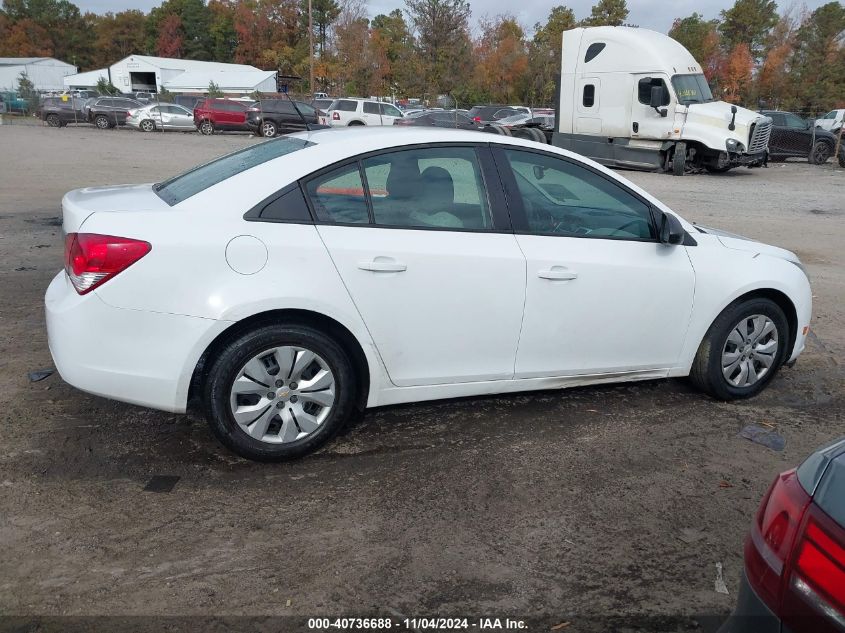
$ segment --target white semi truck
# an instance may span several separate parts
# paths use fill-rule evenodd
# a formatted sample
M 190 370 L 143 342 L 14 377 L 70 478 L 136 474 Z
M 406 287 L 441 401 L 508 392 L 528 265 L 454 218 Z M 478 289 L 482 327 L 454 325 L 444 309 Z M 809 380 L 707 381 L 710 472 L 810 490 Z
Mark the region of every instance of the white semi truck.
M 741 165 L 752 167 L 764 165 L 773 121 L 766 116 L 714 99 L 700 65 L 682 45 L 666 35 L 645 29 L 624 27 L 575 28 L 563 33 L 562 60 L 558 105 L 551 143 L 587 156 L 607 166 L 666 171 L 678 175 L 698 167 L 719 173 Z

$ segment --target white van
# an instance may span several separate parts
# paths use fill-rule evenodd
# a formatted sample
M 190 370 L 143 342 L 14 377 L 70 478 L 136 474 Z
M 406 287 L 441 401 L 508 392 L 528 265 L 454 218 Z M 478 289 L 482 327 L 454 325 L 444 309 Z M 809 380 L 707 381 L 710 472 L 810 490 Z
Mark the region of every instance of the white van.
M 647 29 L 624 27 L 573 28 L 563 33 L 562 60 L 558 114 L 551 144 L 575 151 L 608 166 L 669 171 L 679 176 L 691 168 L 703 168 L 719 173 L 741 165 L 752 167 L 765 164 L 772 120 L 749 110 L 714 99 L 700 65 L 682 45 L 668 36 Z
M 403 118 L 402 112 L 392 104 L 374 100 L 354 98 L 342 98 L 334 101 L 329 107 L 325 115 L 321 117 L 320 124 L 338 127 L 361 125 L 380 126 L 392 126 L 395 119 Z

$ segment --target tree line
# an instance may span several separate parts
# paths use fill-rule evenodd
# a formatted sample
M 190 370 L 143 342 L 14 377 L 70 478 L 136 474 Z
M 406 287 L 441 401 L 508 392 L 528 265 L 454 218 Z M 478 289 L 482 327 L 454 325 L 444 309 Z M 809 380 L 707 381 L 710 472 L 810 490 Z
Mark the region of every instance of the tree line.
M 302 92 L 432 98 L 448 93 L 460 104 L 491 102 L 551 104 L 560 67 L 561 32 L 578 26 L 627 25 L 629 11 L 625 0 L 598 0 L 589 15 L 578 18 L 572 9 L 554 5 L 546 19 L 527 31 L 511 14 L 482 19 L 471 29 L 471 9 L 468 0 L 405 0 L 406 8 L 368 18 L 366 0 L 312 0 L 313 34 L 315 45 L 315 86 L 308 86 L 309 65 L 308 0 L 166 0 L 148 13 L 134 10 L 103 14 L 83 13 L 69 0 L 4 0 L 0 14 L 0 56 L 56 56 L 85 70 L 107 66 L 133 53 L 250 64 L 286 75 L 303 76 Z M 845 104 L 845 7 L 835 0 L 811 12 L 792 10 L 780 15 L 775 0 L 738 0 L 713 21 L 696 14 L 675 20 L 669 34 L 686 46 L 700 62 L 717 95 L 749 106 L 765 100 L 770 106 L 817 111 Z

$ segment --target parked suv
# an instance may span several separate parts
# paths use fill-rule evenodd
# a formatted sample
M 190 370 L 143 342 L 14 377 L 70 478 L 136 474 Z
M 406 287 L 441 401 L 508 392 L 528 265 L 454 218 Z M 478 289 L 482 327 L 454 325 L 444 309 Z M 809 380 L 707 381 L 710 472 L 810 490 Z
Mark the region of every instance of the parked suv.
M 807 158 L 809 163 L 818 165 L 826 162 L 834 153 L 836 145 L 836 137 L 830 132 L 814 126 L 812 122 L 808 121 L 793 113 L 782 111 L 760 111 L 772 119 L 773 125 L 769 143 L 769 161 L 779 162 L 791 157 Z
M 286 134 L 304 130 L 306 126 L 303 117 L 310 126 L 320 126 L 316 110 L 311 106 L 305 103 L 292 101 L 285 98 L 261 100 L 247 109 L 247 124 L 252 131 L 265 137 L 272 138 L 279 134 Z
M 95 124 L 98 129 L 107 129 L 121 125 L 125 125 L 129 110 L 140 108 L 144 106 L 139 101 L 126 97 L 100 97 L 85 105 L 87 109 L 87 120 Z
M 209 98 L 198 101 L 193 111 L 195 125 L 200 132 L 205 135 L 210 135 L 217 131 L 250 131 L 246 119 L 247 109 L 252 106 L 253 102 L 242 101 L 220 98 Z
M 41 100 L 35 114 L 50 127 L 63 127 L 71 123 L 89 123 L 84 107 L 87 103 L 87 99 L 70 96 L 66 96 L 66 98 L 58 97 L 47 97 Z
M 843 121 L 845 121 L 845 109 L 837 109 L 831 111 L 821 118 L 815 121 L 816 126 L 829 131 L 837 135 L 843 126 Z
M 325 116 L 321 118 L 321 123 L 334 127 L 365 125 L 377 126 L 382 125 L 393 125 L 395 120 L 403 117 L 402 112 L 392 104 L 371 100 L 363 99 L 346 98 L 335 100 L 330 106 Z

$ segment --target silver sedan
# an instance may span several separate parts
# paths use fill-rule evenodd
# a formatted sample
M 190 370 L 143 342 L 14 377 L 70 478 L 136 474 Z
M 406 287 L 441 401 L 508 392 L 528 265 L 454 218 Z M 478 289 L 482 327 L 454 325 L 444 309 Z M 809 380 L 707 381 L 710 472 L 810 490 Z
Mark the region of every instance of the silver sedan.
M 127 116 L 126 125 L 130 126 L 145 132 L 152 132 L 157 130 L 168 131 L 192 131 L 196 129 L 193 118 L 193 113 L 188 109 L 176 104 L 151 104 L 144 107 L 130 110 Z

